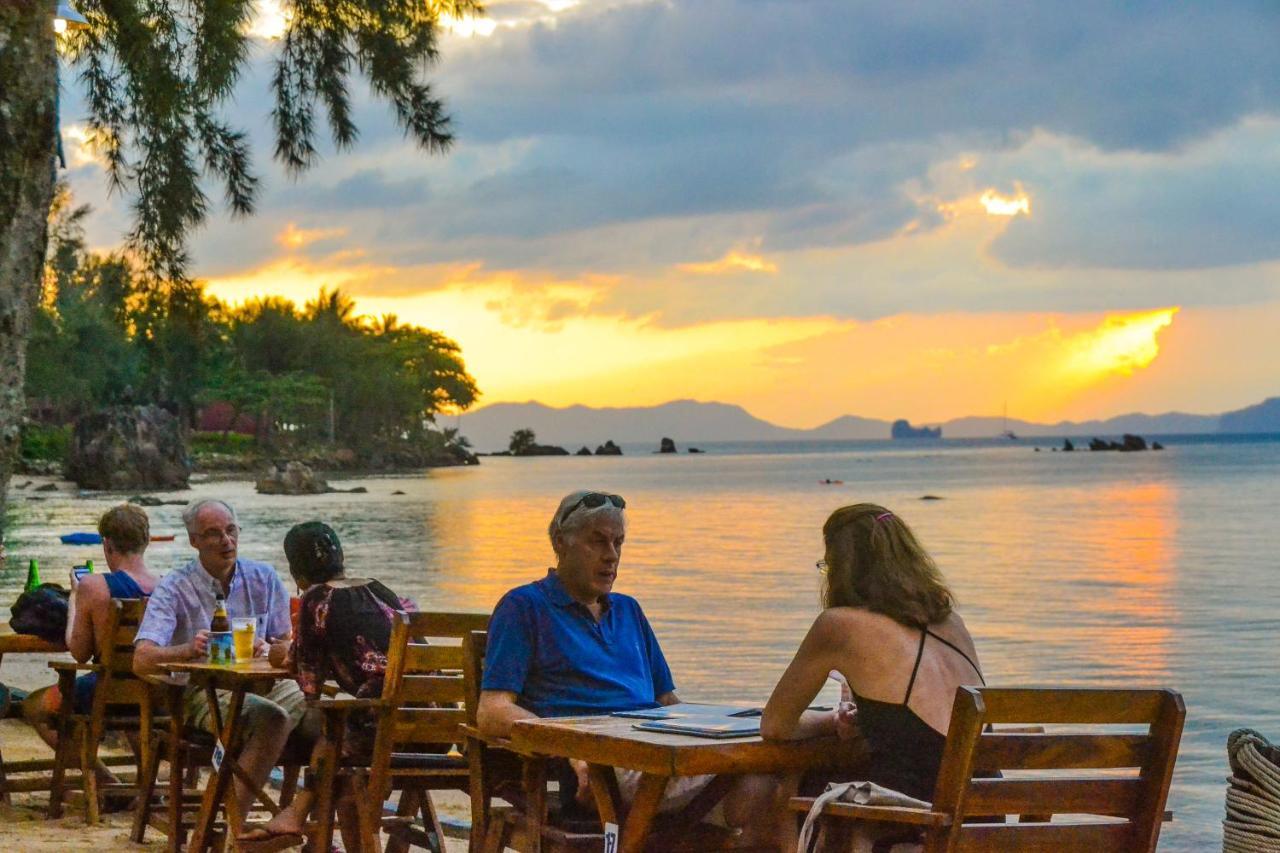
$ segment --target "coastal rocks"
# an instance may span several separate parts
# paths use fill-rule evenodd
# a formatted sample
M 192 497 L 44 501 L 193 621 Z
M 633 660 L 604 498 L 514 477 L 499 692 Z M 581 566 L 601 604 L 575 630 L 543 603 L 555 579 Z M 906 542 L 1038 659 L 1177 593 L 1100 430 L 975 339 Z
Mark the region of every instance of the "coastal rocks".
M 940 496 L 931 494 L 927 494 L 920 497 L 919 500 L 924 501 L 939 501 L 944 499 Z
M 591 456 L 592 454 L 591 450 L 585 446 L 583 446 L 577 451 L 575 455 L 580 456 Z
M 111 407 L 80 418 L 75 423 L 67 460 L 66 475 L 82 488 L 108 490 L 171 490 L 187 488 L 191 467 L 178 419 L 162 408 L 148 405 Z
M 941 427 L 931 428 L 926 426 L 914 427 L 905 419 L 900 419 L 893 422 L 890 432 L 892 439 L 941 439 L 942 431 Z
M 705 452 L 697 447 L 689 447 L 687 450 L 688 453 L 693 454 L 701 454 Z
M 539 456 L 567 456 L 571 454 L 563 447 L 558 446 L 533 444 L 519 450 L 511 455 L 520 457 Z
M 603 444 L 598 446 L 595 451 L 595 455 L 599 456 L 603 455 L 610 456 L 619 456 L 623 455 L 622 449 L 614 441 L 610 439 Z
M 272 495 L 300 495 L 321 494 L 330 491 L 328 483 L 315 474 L 310 467 L 301 462 L 290 461 L 285 463 L 276 463 L 257 480 L 255 486 L 257 493 Z
M 1153 441 L 1151 445 L 1151 450 L 1155 451 L 1159 451 L 1164 450 L 1164 446 L 1158 441 Z
M 671 453 L 673 454 L 678 452 L 675 443 L 672 438 L 662 437 L 660 444 L 659 453 Z
M 1069 438 L 1064 439 L 1062 450 L 1064 452 L 1074 452 L 1075 447 Z
M 149 496 L 139 495 L 133 495 L 128 498 L 127 502 L 138 506 L 149 507 L 153 507 L 165 505 L 172 505 L 185 506 L 188 501 L 178 500 L 165 500 Z
M 1145 451 L 1149 449 L 1146 441 L 1142 437 L 1131 434 L 1123 434 L 1121 442 L 1101 440 L 1095 437 L 1089 442 L 1089 450 L 1094 451 L 1107 451 L 1134 452 Z

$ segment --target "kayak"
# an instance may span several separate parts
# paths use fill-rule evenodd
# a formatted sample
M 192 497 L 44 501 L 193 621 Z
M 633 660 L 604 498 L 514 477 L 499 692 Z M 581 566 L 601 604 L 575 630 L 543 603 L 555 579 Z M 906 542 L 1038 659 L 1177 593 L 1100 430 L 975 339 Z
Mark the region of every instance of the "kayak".
M 59 536 L 62 544 L 71 545 L 101 545 L 102 539 L 98 533 L 85 532 L 76 532 Z M 150 541 L 155 542 L 161 542 L 174 541 L 176 535 L 172 534 L 166 535 L 154 535 L 150 537 Z

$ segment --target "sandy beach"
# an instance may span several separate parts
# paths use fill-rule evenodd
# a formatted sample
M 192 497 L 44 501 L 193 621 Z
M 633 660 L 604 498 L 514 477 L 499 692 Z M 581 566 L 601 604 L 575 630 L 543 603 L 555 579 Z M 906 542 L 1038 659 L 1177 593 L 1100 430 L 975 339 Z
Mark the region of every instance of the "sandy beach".
M 85 826 L 83 804 L 77 792 L 73 792 L 67 813 L 56 821 L 47 820 L 45 812 L 49 802 L 49 792 L 13 793 L 13 806 L 0 806 L 0 849 L 31 853 L 58 850 L 64 853 L 97 850 L 165 850 L 165 837 L 154 829 L 147 829 L 146 844 L 135 844 L 128 838 L 133 819 L 132 811 L 103 815 L 101 825 Z M 0 744 L 6 763 L 51 757 L 50 749 L 23 720 L 2 720 L 0 724 Z M 4 659 L 4 679 L 7 684 L 30 690 L 50 681 L 44 659 L 15 654 Z M 466 794 L 459 792 L 436 792 L 433 796 L 442 817 L 460 821 L 471 820 Z M 452 853 L 467 849 L 465 840 L 447 839 L 448 850 Z

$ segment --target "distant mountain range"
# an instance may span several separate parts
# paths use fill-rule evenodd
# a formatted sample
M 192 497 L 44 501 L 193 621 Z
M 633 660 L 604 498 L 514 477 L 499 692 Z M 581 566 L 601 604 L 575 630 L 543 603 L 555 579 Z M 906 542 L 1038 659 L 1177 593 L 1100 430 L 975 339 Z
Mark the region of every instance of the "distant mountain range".
M 684 445 L 718 441 L 784 441 L 889 439 L 891 421 L 845 415 L 813 429 L 792 429 L 769 423 L 732 404 L 678 400 L 651 407 L 595 408 L 579 405 L 558 409 L 535 402 L 490 404 L 464 415 L 460 421 L 460 430 L 480 452 L 506 449 L 512 432 L 526 427 L 534 430 L 540 443 L 561 445 L 572 451 L 584 445 L 593 449 L 608 438 L 620 443 L 656 445 L 661 437 L 672 437 L 683 450 Z M 1134 413 L 1103 420 L 1041 424 L 1010 418 L 1007 428 L 1024 437 L 1113 436 L 1128 432 L 1146 435 L 1225 433 L 1280 433 L 1280 396 L 1252 406 L 1218 415 L 1198 415 L 1174 412 L 1157 415 Z M 941 423 L 944 438 L 997 438 L 1006 427 L 1001 417 L 964 417 Z

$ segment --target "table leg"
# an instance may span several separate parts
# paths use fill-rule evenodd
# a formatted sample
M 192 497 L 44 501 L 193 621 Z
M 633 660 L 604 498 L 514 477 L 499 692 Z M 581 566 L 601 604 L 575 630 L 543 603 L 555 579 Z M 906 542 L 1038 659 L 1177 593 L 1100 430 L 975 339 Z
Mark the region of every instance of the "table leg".
M 527 837 L 527 853 L 542 853 L 542 830 L 546 813 L 546 777 L 547 767 L 545 759 L 529 758 L 524 762 L 523 779 L 526 801 L 525 826 Z
M 643 774 L 627 815 L 625 823 L 621 828 L 620 853 L 640 853 L 644 848 L 654 819 L 657 814 L 670 777 L 663 775 Z
M 626 805 L 621 798 L 616 771 L 611 766 L 591 764 L 588 768 L 589 778 L 599 817 L 602 824 L 609 823 L 621 826 L 626 814 Z
M 210 847 L 211 835 L 220 804 L 226 801 L 228 836 L 231 831 L 231 826 L 237 822 L 238 810 L 234 796 L 228 799 L 227 793 L 233 774 L 232 767 L 237 760 L 242 747 L 239 743 L 239 724 L 246 688 L 238 685 L 233 689 L 227 719 L 223 720 L 217 701 L 217 692 L 211 682 L 205 688 L 215 729 L 223 745 L 224 753 L 221 765 L 207 784 L 189 849 L 197 853 L 201 853 Z

